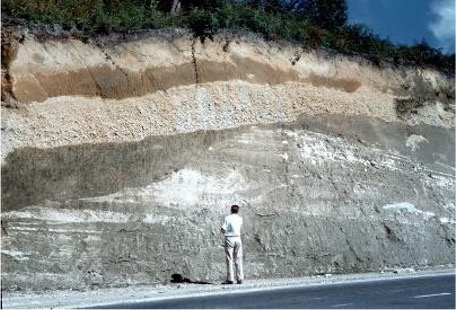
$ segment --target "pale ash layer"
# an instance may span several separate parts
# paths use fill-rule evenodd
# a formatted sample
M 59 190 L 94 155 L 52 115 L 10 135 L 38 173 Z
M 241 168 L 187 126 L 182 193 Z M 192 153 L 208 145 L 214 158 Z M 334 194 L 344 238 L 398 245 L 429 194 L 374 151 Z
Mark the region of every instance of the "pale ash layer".
M 2 160 L 14 149 L 26 147 L 51 148 L 66 145 L 76 145 L 84 143 L 97 143 L 139 141 L 150 135 L 166 135 L 214 129 L 219 130 L 245 125 L 294 121 L 299 115 L 334 114 L 355 115 L 375 117 L 388 122 L 403 122 L 396 115 L 393 95 L 375 91 L 362 87 L 355 93 L 348 93 L 337 89 L 290 82 L 274 86 L 253 84 L 242 81 L 232 81 L 174 88 L 165 92 L 161 91 L 142 97 L 119 100 L 81 97 L 62 97 L 52 98 L 42 103 L 30 104 L 19 110 L 2 108 Z M 454 126 L 454 115 L 436 105 L 424 113 L 407 121 L 412 124 L 422 123 L 440 126 Z

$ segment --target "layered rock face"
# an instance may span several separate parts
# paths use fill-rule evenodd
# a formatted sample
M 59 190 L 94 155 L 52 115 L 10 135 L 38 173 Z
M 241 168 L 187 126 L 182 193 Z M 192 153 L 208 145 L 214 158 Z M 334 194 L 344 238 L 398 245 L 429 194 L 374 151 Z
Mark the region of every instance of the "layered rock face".
M 224 33 L 203 42 L 180 30 L 92 38 L 84 42 L 78 39 L 37 36 L 31 29 L 11 31 L 7 63 L 2 63 L 2 166 L 2 290 L 32 290 L 104 287 L 169 281 L 174 272 L 194 280 L 219 281 L 224 279 L 225 263 L 219 227 L 231 204 L 239 204 L 245 221 L 244 234 L 246 278 L 372 271 L 411 266 L 424 267 L 454 263 L 455 224 L 454 173 L 454 81 L 434 71 L 398 68 L 378 69 L 361 60 L 303 50 L 300 46 L 267 42 L 252 35 Z M 397 108 L 403 101 L 413 106 L 406 111 Z

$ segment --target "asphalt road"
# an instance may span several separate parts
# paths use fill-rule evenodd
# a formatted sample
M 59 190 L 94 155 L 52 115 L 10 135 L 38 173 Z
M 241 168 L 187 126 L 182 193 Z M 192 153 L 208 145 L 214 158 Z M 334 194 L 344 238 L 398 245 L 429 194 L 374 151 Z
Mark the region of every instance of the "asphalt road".
M 194 308 L 203 309 L 228 308 L 285 309 L 308 308 L 317 309 L 321 308 L 330 309 L 348 308 L 353 309 L 409 308 L 418 309 L 455 309 L 455 275 L 441 275 L 389 280 L 383 280 L 314 286 L 272 289 L 262 291 L 229 293 L 197 297 L 161 300 L 156 301 L 132 303 L 125 303 L 101 307 L 97 309 L 145 309 Z

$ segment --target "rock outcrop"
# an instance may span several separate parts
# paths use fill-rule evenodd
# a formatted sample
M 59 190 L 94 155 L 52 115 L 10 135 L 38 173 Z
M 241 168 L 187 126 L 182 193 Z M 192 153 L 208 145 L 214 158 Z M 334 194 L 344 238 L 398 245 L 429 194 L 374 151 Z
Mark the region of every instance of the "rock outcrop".
M 222 33 L 203 43 L 183 30 L 174 30 L 112 35 L 84 40 L 72 37 L 40 35 L 25 27 L 2 31 L 2 55 L 10 55 L 2 66 L 2 106 L 2 290 L 81 289 L 168 281 L 175 272 L 196 281 L 217 281 L 223 279 L 224 261 L 219 232 L 220 221 L 234 202 L 240 205 L 244 218 L 246 278 L 371 271 L 400 267 L 427 267 L 454 263 L 455 233 L 454 80 L 430 69 L 377 68 L 362 60 L 303 49 L 292 44 L 267 42 L 251 34 Z

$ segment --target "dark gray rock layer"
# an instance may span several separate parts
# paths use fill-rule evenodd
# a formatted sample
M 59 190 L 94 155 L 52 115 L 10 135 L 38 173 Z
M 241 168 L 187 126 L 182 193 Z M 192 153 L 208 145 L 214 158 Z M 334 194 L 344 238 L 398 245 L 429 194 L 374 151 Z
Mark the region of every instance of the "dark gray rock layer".
M 250 126 L 222 131 L 208 131 L 172 136 L 150 137 L 140 142 L 73 146 L 50 149 L 19 149 L 8 155 L 2 167 L 2 290 L 33 290 L 102 287 L 169 281 L 175 272 L 195 281 L 221 281 L 224 277 L 224 259 L 219 232 L 219 224 L 233 202 L 239 204 L 245 221 L 244 233 L 246 278 L 293 276 L 312 274 L 375 271 L 399 267 L 425 267 L 454 263 L 455 224 L 454 179 L 454 130 L 424 125 L 416 126 L 388 123 L 370 118 L 330 115 L 310 118 L 303 115 L 296 123 Z

